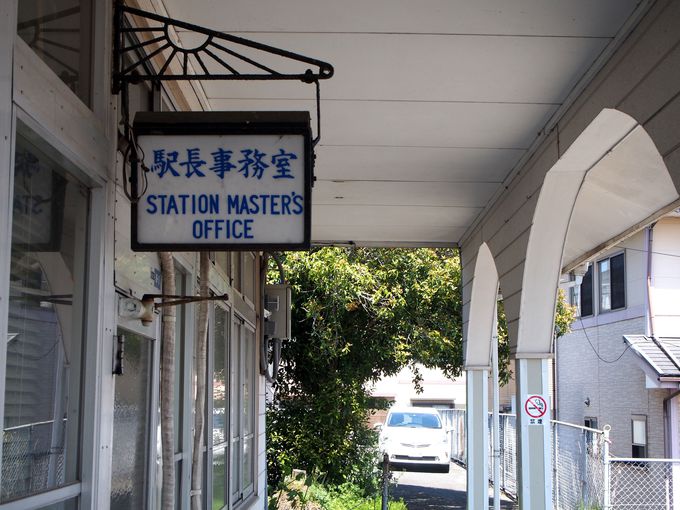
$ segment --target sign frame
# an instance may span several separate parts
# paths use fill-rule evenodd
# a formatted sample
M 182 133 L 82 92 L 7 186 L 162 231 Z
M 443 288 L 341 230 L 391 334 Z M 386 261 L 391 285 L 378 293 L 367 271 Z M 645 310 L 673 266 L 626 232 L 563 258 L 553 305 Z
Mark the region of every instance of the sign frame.
M 550 423 L 550 419 L 548 415 L 549 409 L 548 398 L 544 395 L 535 393 L 526 396 L 523 401 L 523 411 L 529 426 L 546 426 Z M 537 399 L 541 401 L 543 405 L 543 411 L 541 412 L 534 403 L 534 409 L 540 412 L 539 416 L 534 416 L 530 411 L 529 407 L 533 399 Z
M 194 135 L 199 136 L 222 135 L 236 136 L 241 135 L 301 135 L 303 139 L 304 160 L 303 167 L 304 186 L 303 241 L 299 243 L 204 243 L 199 244 L 183 243 L 148 243 L 139 241 L 137 225 L 140 201 L 133 202 L 131 209 L 131 249 L 137 252 L 172 251 L 198 252 L 203 251 L 297 251 L 311 249 L 311 221 L 313 174 L 314 157 L 310 114 L 306 111 L 265 111 L 211 112 L 138 112 L 135 116 L 133 127 L 134 136 L 155 135 Z M 133 163 L 130 179 L 132 195 L 138 198 L 140 190 L 139 173 L 144 171 Z

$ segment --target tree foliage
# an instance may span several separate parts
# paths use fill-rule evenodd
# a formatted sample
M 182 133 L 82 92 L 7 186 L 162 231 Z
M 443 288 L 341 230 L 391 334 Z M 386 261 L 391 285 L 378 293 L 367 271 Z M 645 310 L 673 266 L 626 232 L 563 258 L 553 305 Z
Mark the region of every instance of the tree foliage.
M 463 365 L 461 275 L 459 257 L 454 250 L 404 249 L 323 248 L 309 252 L 287 253 L 282 261 L 286 277 L 293 288 L 292 338 L 282 346 L 282 364 L 275 388 L 277 398 L 268 407 L 268 471 L 270 483 L 279 482 L 293 467 L 322 474 L 334 485 L 351 481 L 370 493 L 371 471 L 375 466 L 375 433 L 366 427 L 369 410 L 381 406 L 366 393 L 367 384 L 387 375 L 393 375 L 406 366 L 413 367 L 418 386 L 417 364 L 440 369 L 451 379 L 459 376 Z M 499 303 L 499 352 L 502 382 L 507 382 L 511 373 L 508 362 L 510 350 L 503 306 Z M 556 336 L 564 334 L 573 320 L 574 313 L 560 293 L 556 316 Z M 278 274 L 272 268 L 269 279 L 278 280 Z
M 462 340 L 460 282 L 460 266 L 457 254 L 453 250 L 361 249 L 324 248 L 308 253 L 288 253 L 283 261 L 287 280 L 293 286 L 292 337 L 282 348 L 282 365 L 276 387 L 276 402 L 268 412 L 269 480 L 277 480 L 291 468 L 323 471 L 332 483 L 364 482 L 375 457 L 371 447 L 375 442 L 375 434 L 366 428 L 367 411 L 376 405 L 365 392 L 366 384 L 383 376 L 395 374 L 405 366 L 419 363 L 427 367 L 439 367 L 451 378 L 460 375 L 462 363 Z M 368 461 L 361 464 L 362 455 Z

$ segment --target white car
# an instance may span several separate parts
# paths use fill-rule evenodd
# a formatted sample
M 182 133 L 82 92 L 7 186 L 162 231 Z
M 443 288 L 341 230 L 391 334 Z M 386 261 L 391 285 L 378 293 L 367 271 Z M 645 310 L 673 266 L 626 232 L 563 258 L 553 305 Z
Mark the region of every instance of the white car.
M 422 408 L 416 407 L 400 408 L 394 407 L 389 412 L 385 423 L 380 430 L 380 447 L 382 451 L 388 454 L 390 464 L 405 468 L 418 466 L 431 467 L 443 472 L 449 472 L 450 452 L 450 441 L 448 431 L 444 429 L 438 411 L 433 408 Z

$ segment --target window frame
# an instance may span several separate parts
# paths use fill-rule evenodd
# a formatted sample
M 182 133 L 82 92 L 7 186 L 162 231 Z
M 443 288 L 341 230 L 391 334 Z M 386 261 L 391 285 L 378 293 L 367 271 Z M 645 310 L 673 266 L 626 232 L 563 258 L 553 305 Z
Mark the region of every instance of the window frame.
M 648 421 L 646 415 L 632 415 L 631 420 L 631 458 L 643 459 L 648 457 Z M 644 424 L 644 443 L 635 443 L 635 424 L 636 422 Z M 641 454 L 636 452 L 636 447 L 641 449 Z
M 597 290 L 597 308 L 593 303 L 593 312 L 596 308 L 598 314 L 603 314 L 620 311 L 627 308 L 627 263 L 625 253 L 625 249 L 617 251 L 599 259 L 593 264 L 598 269 L 593 271 L 594 275 L 593 281 L 594 286 Z M 616 308 L 612 308 L 611 304 L 613 292 L 613 285 L 611 279 L 611 260 L 617 256 L 622 256 L 623 266 L 623 305 Z M 610 282 L 610 289 L 609 293 L 610 307 L 605 309 L 602 305 L 602 286 L 600 264 L 606 261 L 609 262 Z M 595 293 L 593 290 L 593 297 L 595 297 Z
M 13 103 L 10 113 L 11 122 L 6 142 L 9 147 L 8 171 L 2 179 L 6 196 L 5 218 L 2 229 L 6 238 L 11 238 L 12 233 L 14 172 L 17 132 L 32 141 L 39 140 L 44 151 L 75 178 L 88 192 L 89 196 L 87 201 L 88 213 L 84 260 L 85 266 L 83 297 L 85 304 L 83 311 L 82 333 L 85 342 L 81 360 L 81 381 L 78 395 L 80 400 L 79 435 L 80 446 L 77 461 L 77 481 L 1 504 L 0 509 L 19 505 L 27 510 L 42 508 L 46 502 L 54 503 L 63 501 L 78 500 L 81 507 L 93 506 L 99 496 L 93 489 L 97 472 L 91 467 L 99 464 L 101 454 L 97 435 L 102 430 L 101 403 L 98 397 L 103 385 L 99 383 L 106 370 L 98 363 L 107 348 L 99 342 L 88 342 L 87 338 L 99 338 L 106 325 L 111 323 L 105 312 L 108 300 L 102 299 L 106 269 L 101 262 L 105 257 L 107 246 L 106 235 L 108 224 L 106 208 L 107 196 L 106 183 L 98 173 L 85 164 L 81 154 L 75 154 L 66 147 L 58 136 L 36 120 L 19 106 Z M 0 276 L 0 330 L 7 330 L 9 291 L 9 274 Z M 7 339 L 5 334 L 0 337 L 0 368 L 4 370 L 7 362 L 6 351 Z M 0 376 L 0 422 L 4 423 L 5 387 L 5 378 Z M 9 260 L 12 243 L 5 243 L 1 256 Z M 0 469 L 2 462 L 2 445 L 0 441 Z M 16 30 L 8 32 L 14 38 Z
M 256 474 L 257 448 L 257 416 L 258 392 L 256 368 L 256 354 L 257 327 L 240 314 L 233 310 L 232 333 L 230 351 L 231 355 L 230 366 L 230 382 L 233 369 L 237 369 L 237 388 L 230 387 L 230 398 L 229 407 L 230 413 L 229 450 L 228 488 L 229 508 L 235 508 L 247 501 L 249 497 L 256 493 L 257 479 Z M 251 368 L 250 380 L 253 396 L 249 410 L 252 430 L 249 434 L 245 434 L 245 415 L 243 406 L 244 398 L 244 386 L 246 373 L 245 366 L 247 355 L 248 330 L 252 335 L 253 362 Z M 251 482 L 247 485 L 243 484 L 244 474 L 243 468 L 245 464 L 244 445 L 252 434 L 254 446 L 249 453 L 251 457 Z M 235 473 L 233 469 L 233 454 L 239 455 L 237 461 L 239 468 Z M 234 433 L 234 428 L 238 428 L 238 437 Z M 234 347 L 238 356 L 238 361 L 234 355 Z M 233 344 L 238 341 L 238 345 Z

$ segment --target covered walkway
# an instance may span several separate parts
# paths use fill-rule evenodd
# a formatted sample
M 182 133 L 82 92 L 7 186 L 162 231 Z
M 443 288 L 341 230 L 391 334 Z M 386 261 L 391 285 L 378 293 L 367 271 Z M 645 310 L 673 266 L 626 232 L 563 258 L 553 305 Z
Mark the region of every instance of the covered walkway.
M 316 1 L 126 0 L 126 5 L 330 62 L 336 68 L 333 78 L 321 82 L 320 128 L 314 172 L 311 236 L 315 246 L 459 247 L 463 269 L 464 360 L 467 373 L 467 444 L 466 507 L 471 510 L 488 509 L 488 411 L 497 300 L 502 296 L 517 384 L 518 499 L 521 510 L 552 509 L 551 430 L 545 417 L 557 290 L 561 278 L 578 286 L 589 264 L 610 248 L 680 205 L 680 0 L 574 0 L 558 2 L 535 0 L 380 0 Z M 121 278 L 123 264 L 152 291 L 160 289 L 158 261 L 129 253 L 129 210 L 123 190 L 120 153 L 118 97 L 110 94 L 113 17 L 112 1 L 69 1 L 65 13 L 89 21 L 77 43 L 89 51 L 86 73 L 61 64 L 40 47 L 40 27 L 55 17 L 18 9 L 24 0 L 0 2 L 0 152 L 3 168 L 14 169 L 16 145 L 47 147 L 45 157 L 66 166 L 71 200 L 65 233 L 78 233 L 79 251 L 69 248 L 63 259 L 83 265 L 81 290 L 94 304 L 73 320 L 84 324 L 83 399 L 82 435 L 72 424 L 75 445 L 67 484 L 50 480 L 53 493 L 27 492 L 1 508 L 44 508 L 53 494 L 82 508 L 109 509 L 112 491 L 112 419 L 116 387 L 111 370 L 119 314 L 116 291 L 134 295 L 133 284 Z M 231 318 L 222 322 L 224 342 L 232 330 L 244 347 L 239 375 L 253 383 L 228 405 L 250 404 L 236 435 L 205 445 L 208 471 L 205 493 L 221 494 L 216 508 L 262 508 L 265 494 L 264 377 L 257 375 L 256 339 L 263 337 L 260 253 L 245 253 L 228 260 L 217 257 L 213 267 L 226 267 L 212 291 L 230 296 Z M 285 81 L 183 80 L 134 91 L 133 110 L 168 110 L 308 111 L 316 118 L 315 86 Z M 155 74 L 210 71 L 227 58 L 232 73 L 305 73 L 305 65 L 237 44 L 202 60 L 184 50 L 208 46 L 206 38 L 185 27 L 147 25 L 129 16 L 144 62 Z M 0 245 L 0 331 L 3 335 L 0 368 L 7 375 L 6 347 L 16 336 L 8 335 L 10 283 L 22 288 L 29 284 L 8 275 L 13 246 Z M 12 239 L 22 208 L 14 199 L 14 171 L 0 171 L 0 239 Z M 156 445 L 150 442 L 140 463 L 151 481 L 141 489 L 140 501 L 154 502 Z M 182 413 L 183 449 L 174 459 L 177 465 L 190 463 L 191 400 L 187 390 Z M 178 475 L 178 501 L 185 501 L 203 489 L 192 487 L 188 468 Z M 179 255 L 175 265 L 192 276 L 184 282 L 190 293 L 197 280 L 196 259 Z M 156 400 L 142 406 L 141 430 L 155 430 Z M 189 339 L 195 333 L 192 312 L 178 320 Z M 183 381 L 190 388 L 193 376 L 187 360 Z M 153 339 L 161 326 L 155 325 L 142 333 Z M 75 32 L 48 26 L 53 34 Z M 183 354 L 191 361 L 191 343 Z

